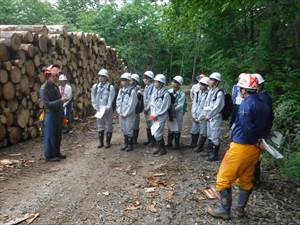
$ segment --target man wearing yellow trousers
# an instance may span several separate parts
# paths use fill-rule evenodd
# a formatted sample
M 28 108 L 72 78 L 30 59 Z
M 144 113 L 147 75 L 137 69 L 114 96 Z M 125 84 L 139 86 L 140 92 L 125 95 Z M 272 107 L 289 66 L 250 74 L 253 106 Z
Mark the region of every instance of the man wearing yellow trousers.
M 251 74 L 246 74 L 239 80 L 238 84 L 240 93 L 244 100 L 241 104 L 235 120 L 235 125 L 232 131 L 232 141 L 229 149 L 226 153 L 219 169 L 217 177 L 216 188 L 220 193 L 220 202 L 217 207 L 208 209 L 209 214 L 215 217 L 225 219 L 230 219 L 230 214 L 232 202 L 231 184 L 236 183 L 240 188 L 237 201 L 237 214 L 241 217 L 245 215 L 245 211 L 244 210 L 250 195 L 253 188 L 253 184 L 252 180 L 255 166 L 259 159 L 261 151 L 259 147 L 260 139 L 264 137 L 266 132 L 269 132 L 269 124 L 271 121 L 271 110 L 269 106 L 261 101 L 257 93 L 258 81 L 255 75 Z

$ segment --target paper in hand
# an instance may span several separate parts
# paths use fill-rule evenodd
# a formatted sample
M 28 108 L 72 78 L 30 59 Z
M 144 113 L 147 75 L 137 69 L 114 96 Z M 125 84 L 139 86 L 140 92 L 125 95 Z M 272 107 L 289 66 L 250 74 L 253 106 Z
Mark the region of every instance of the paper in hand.
M 157 121 L 153 122 L 153 123 L 151 127 L 151 134 L 154 135 L 159 128 L 160 127 L 160 123 Z
M 101 106 L 99 110 L 98 112 L 97 110 L 97 112 L 94 116 L 99 119 L 101 119 L 102 118 L 104 114 L 106 109 L 105 108 L 104 106 Z
M 283 157 L 284 156 L 273 147 L 266 142 L 265 139 L 262 139 L 262 142 L 264 146 L 266 151 L 270 153 L 271 155 L 277 159 L 282 159 Z

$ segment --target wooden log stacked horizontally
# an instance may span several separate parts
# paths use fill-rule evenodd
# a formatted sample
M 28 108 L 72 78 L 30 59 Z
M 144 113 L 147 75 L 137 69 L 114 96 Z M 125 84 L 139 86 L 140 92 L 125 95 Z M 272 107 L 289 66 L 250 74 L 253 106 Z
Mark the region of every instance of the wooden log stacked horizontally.
M 73 102 L 74 116 L 83 117 L 88 114 L 90 107 L 90 92 L 92 84 L 97 81 L 97 72 L 103 67 L 109 70 L 113 80 L 116 82 L 120 74 L 124 72 L 125 68 L 123 61 L 118 55 L 115 49 L 107 46 L 104 39 L 95 34 L 79 32 L 68 32 L 64 26 L 58 25 L 53 26 L 35 25 L 0 25 L 0 148 L 9 144 L 14 144 L 30 138 L 35 138 L 38 134 L 37 126 L 38 116 L 42 109 L 42 105 L 39 98 L 39 90 L 45 78 L 41 72 L 43 68 L 52 64 L 57 64 L 61 66 L 62 70 L 68 78 L 73 89 Z

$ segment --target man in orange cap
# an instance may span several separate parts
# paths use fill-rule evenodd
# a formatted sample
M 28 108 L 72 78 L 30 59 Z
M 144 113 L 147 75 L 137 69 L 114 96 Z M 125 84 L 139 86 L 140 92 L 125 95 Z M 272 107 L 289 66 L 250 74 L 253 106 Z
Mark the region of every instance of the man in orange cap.
M 60 148 L 62 133 L 62 127 L 64 115 L 63 108 L 63 103 L 69 99 L 61 95 L 57 84 L 60 72 L 59 66 L 49 66 L 44 70 L 44 74 L 47 79 L 45 83 L 42 86 L 40 90 L 40 94 L 44 107 L 45 114 L 44 125 L 44 152 L 46 161 L 58 161 L 62 159 L 66 158 L 66 156 L 60 153 Z

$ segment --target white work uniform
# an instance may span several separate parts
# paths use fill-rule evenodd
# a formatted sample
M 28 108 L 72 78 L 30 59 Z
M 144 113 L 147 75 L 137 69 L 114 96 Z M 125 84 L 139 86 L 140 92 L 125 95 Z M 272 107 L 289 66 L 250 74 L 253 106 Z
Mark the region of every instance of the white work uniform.
M 120 89 L 118 95 L 116 103 L 116 110 L 120 117 L 119 118 L 120 126 L 122 131 L 124 135 L 126 135 L 129 137 L 133 137 L 133 132 L 136 118 L 136 114 L 135 109 L 138 101 L 137 96 L 136 90 L 130 86 L 126 88 L 124 87 Z
M 224 106 L 224 95 L 223 91 L 218 91 L 220 90 L 218 87 L 214 87 L 209 90 L 206 100 L 204 104 L 204 108 L 205 114 L 208 118 L 207 127 L 207 134 L 208 138 L 213 144 L 218 146 L 220 143 L 219 139 L 221 130 L 222 121 L 222 117 L 221 112 Z
M 184 113 L 185 97 L 185 93 L 181 90 L 176 91 L 172 88 L 168 90 L 170 94 L 171 93 L 175 98 L 175 102 L 174 105 L 176 114 L 176 118 L 175 118 L 177 122 L 178 128 L 178 130 L 176 131 L 171 131 L 174 132 L 181 132 L 182 130 L 183 122 L 183 118 L 185 111 Z M 169 129 L 170 131 L 170 126 Z
M 205 115 L 204 110 L 203 110 L 206 98 L 208 94 L 208 90 L 203 92 L 200 89 L 195 95 L 193 100 L 192 107 L 192 117 L 193 119 L 191 133 L 194 134 L 199 134 L 206 137 L 207 135 L 207 121 L 204 120 Z
M 101 108 L 99 107 L 104 107 L 106 108 L 105 113 L 101 119 L 97 119 L 97 128 L 98 132 L 103 131 L 112 133 L 112 123 L 113 111 L 112 107 L 115 96 L 115 90 L 113 86 L 107 82 L 105 84 L 97 83 L 99 84 L 94 84 L 91 91 L 91 100 L 93 108 L 97 111 Z
M 150 102 L 152 93 L 156 92 L 155 91 L 155 88 L 153 83 L 149 83 L 151 84 L 146 85 L 144 91 L 143 97 L 144 103 L 144 112 L 146 123 L 148 128 L 150 128 L 152 124 L 152 121 L 149 120 L 150 112 Z
M 193 85 L 190 91 L 190 96 L 192 102 L 195 95 L 200 89 L 200 85 L 201 84 L 197 83 Z
M 163 137 L 163 133 L 165 124 L 168 119 L 168 110 L 170 106 L 171 102 L 170 94 L 168 92 L 163 86 L 160 90 L 155 89 L 154 93 L 151 95 L 150 106 L 151 115 L 155 115 L 157 116 L 157 120 L 159 123 L 159 128 L 153 135 L 156 141 L 160 141 Z

